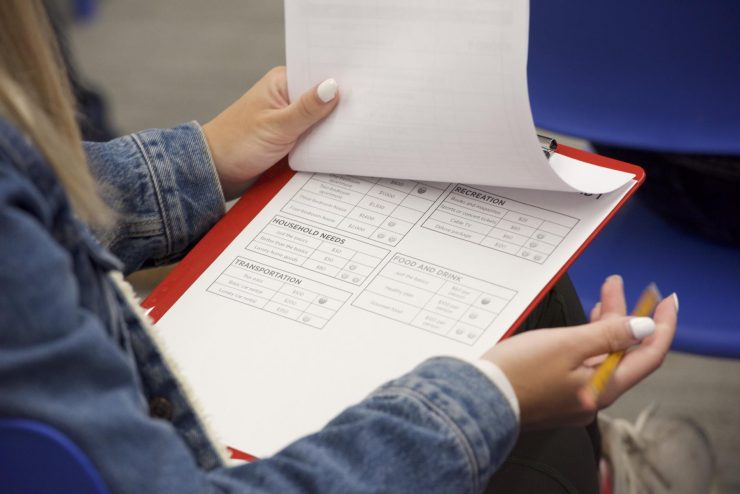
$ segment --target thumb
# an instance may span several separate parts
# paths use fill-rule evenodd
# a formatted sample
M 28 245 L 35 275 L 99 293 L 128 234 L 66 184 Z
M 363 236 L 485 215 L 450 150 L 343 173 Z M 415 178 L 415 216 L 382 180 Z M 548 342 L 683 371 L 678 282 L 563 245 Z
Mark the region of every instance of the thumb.
M 608 353 L 625 350 L 652 334 L 655 330 L 655 323 L 651 317 L 620 317 L 616 318 L 603 319 L 595 323 L 585 325 L 572 329 L 579 334 L 571 335 L 578 340 L 579 357 L 581 361 L 591 357 Z
M 307 91 L 296 101 L 278 111 L 275 116 L 277 125 L 284 133 L 297 139 L 311 127 L 329 115 L 338 102 L 338 84 L 333 78 L 327 80 Z

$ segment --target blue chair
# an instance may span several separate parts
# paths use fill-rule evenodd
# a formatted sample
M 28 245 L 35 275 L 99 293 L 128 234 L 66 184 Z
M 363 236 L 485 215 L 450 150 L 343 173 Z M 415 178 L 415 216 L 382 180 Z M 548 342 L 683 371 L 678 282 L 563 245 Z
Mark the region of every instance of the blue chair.
M 5 494 L 52 494 L 108 494 L 109 492 L 97 471 L 85 454 L 63 434 L 48 425 L 33 420 L 21 419 L 0 419 L 0 491 Z
M 674 228 L 640 202 L 633 200 L 627 204 L 605 228 L 574 264 L 569 273 L 587 312 L 597 302 L 601 283 L 610 274 L 618 273 L 624 275 L 628 302 L 633 306 L 643 288 L 652 281 L 656 282 L 666 296 L 675 291 L 680 297 L 680 316 L 679 327 L 673 345 L 674 350 L 710 356 L 740 358 L 740 322 L 736 310 L 740 295 L 740 252 L 736 249 L 713 244 Z
M 531 5 L 529 88 L 535 122 L 539 127 L 612 146 L 667 152 L 740 155 L 740 37 L 738 33 L 740 2 L 733 0 L 678 2 L 670 0 L 595 2 L 564 0 L 534 0 Z M 652 280 L 667 294 L 676 290 L 681 299 L 681 318 L 673 349 L 706 355 L 740 358 L 740 323 L 735 310 L 740 297 L 740 250 L 716 245 L 678 231 L 640 203 L 639 198 L 632 200 L 573 265 L 570 274 L 587 310 L 595 303 L 601 281 L 609 274 L 620 273 L 626 278 L 628 298 L 634 303 L 642 288 Z
M 740 155 L 740 37 L 737 32 L 740 19 L 740 3 L 735 0 L 718 0 L 677 2 L 672 0 L 601 2 L 570 0 L 532 0 L 531 5 L 529 68 L 529 88 L 535 121 L 540 127 L 604 144 L 658 151 Z

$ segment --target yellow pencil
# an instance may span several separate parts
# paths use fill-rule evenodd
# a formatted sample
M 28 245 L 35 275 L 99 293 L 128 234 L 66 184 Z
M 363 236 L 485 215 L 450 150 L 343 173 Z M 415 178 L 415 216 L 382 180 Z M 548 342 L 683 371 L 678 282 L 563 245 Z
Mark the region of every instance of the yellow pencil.
M 590 382 L 588 388 L 595 402 L 597 402 L 607 385 L 617 366 L 625 354 L 625 351 L 611 352 L 597 369 Z M 647 317 L 652 315 L 656 307 L 662 298 L 657 287 L 653 282 L 643 290 L 631 315 L 638 317 Z

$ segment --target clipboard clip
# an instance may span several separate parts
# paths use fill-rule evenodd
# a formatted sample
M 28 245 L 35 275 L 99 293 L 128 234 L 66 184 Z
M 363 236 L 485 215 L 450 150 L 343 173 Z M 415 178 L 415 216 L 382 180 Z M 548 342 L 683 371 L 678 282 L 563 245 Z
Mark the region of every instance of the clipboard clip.
M 548 159 L 556 152 L 558 144 L 556 140 L 552 138 L 538 134 L 538 139 L 544 153 Z

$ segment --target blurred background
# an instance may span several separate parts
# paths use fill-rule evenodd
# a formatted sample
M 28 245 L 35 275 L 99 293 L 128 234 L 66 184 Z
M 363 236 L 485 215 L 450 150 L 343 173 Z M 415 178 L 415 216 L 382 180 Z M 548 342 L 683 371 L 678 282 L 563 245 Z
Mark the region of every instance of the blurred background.
M 220 0 L 216 2 L 203 2 L 195 0 L 105 0 L 98 2 L 78 2 L 79 16 L 69 24 L 69 45 L 82 80 L 104 96 L 110 125 L 114 133 L 121 134 L 152 127 L 167 127 L 190 119 L 205 123 L 236 99 L 272 67 L 285 63 L 282 2 L 271 0 Z M 670 354 L 663 367 L 608 410 L 610 415 L 633 419 L 647 404 L 659 403 L 662 411 L 692 417 L 706 428 L 716 449 L 720 476 L 719 493 L 740 493 L 740 360 L 701 356 L 675 352 Z M 137 275 L 133 279 L 140 293 L 146 294 L 167 271 L 160 270 Z M 559 135 L 560 141 L 579 147 L 586 147 L 586 142 Z M 739 294 L 734 291 L 726 301 L 737 303 Z M 580 293 L 585 303 L 596 295 Z M 67 6 L 68 2 L 53 2 Z

